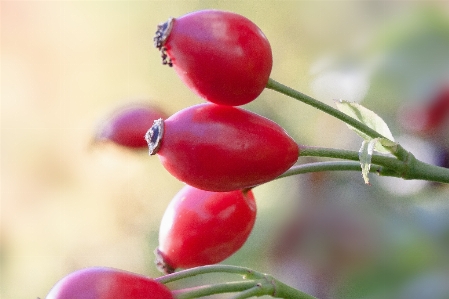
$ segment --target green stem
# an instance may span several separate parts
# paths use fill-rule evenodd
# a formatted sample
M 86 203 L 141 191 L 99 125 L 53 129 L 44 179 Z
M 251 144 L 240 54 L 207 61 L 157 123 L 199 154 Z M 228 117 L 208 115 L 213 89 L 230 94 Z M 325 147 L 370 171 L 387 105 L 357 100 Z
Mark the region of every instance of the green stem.
M 273 297 L 291 299 L 317 299 L 314 297 L 302 292 L 283 283 L 266 274 L 258 272 L 248 268 L 228 265 L 208 265 L 189 269 L 159 277 L 154 280 L 164 284 L 186 278 L 209 273 L 230 273 L 239 275 L 247 279 L 252 279 L 239 282 L 231 282 L 215 284 L 177 290 L 173 291 L 177 299 L 189 299 L 221 293 L 236 292 L 243 292 L 244 295 L 253 294 L 257 296 L 264 295 L 269 295 Z M 249 298 L 247 297 L 236 297 L 239 298 Z
M 273 284 L 275 289 L 273 294 L 269 294 L 277 298 L 294 299 L 317 299 L 317 298 L 313 296 L 298 290 L 287 285 L 277 280 L 272 281 Z
M 411 154 L 409 160 L 408 166 L 409 164 L 408 175 L 408 179 L 418 179 L 431 181 L 443 183 L 449 183 L 449 168 L 445 168 L 433 165 L 428 164 L 417 159 Z
M 207 296 L 214 294 L 226 293 L 239 292 L 247 290 L 251 288 L 261 282 L 250 280 L 252 281 L 230 282 L 223 283 L 217 284 L 205 285 L 196 287 L 177 290 L 171 291 L 177 299 L 186 299 L 197 298 Z
M 257 285 L 253 287 L 240 293 L 232 298 L 233 299 L 243 299 L 253 297 L 258 297 L 266 294 L 265 292 L 260 285 Z
M 155 279 L 157 281 L 164 284 L 186 278 L 209 273 L 231 273 L 236 274 L 248 279 L 260 279 L 266 276 L 263 274 L 248 268 L 238 266 L 226 265 L 209 265 L 189 269 L 166 275 Z
M 381 171 L 380 175 L 395 176 L 405 179 L 418 179 L 445 183 L 449 183 L 449 169 L 428 164 L 416 159 L 411 153 L 408 153 L 407 157 L 404 162 L 395 158 L 377 154 L 372 154 L 372 164 L 379 165 L 384 167 Z M 304 146 L 300 144 L 300 156 L 326 157 L 331 158 L 336 158 L 348 160 L 359 161 L 359 153 L 356 151 L 328 148 Z
M 342 149 L 327 148 L 321 147 L 301 145 L 298 145 L 300 152 L 300 157 L 307 157 L 305 156 L 314 157 L 320 157 L 333 158 L 350 160 L 359 161 L 359 153 L 355 151 Z
M 334 108 L 311 97 L 293 89 L 278 82 L 270 78 L 267 84 L 266 88 L 276 91 L 300 101 L 304 103 L 320 110 L 336 118 L 341 120 L 347 124 L 360 131 L 372 138 L 383 138 L 388 139 L 376 131 L 361 122 L 346 114 Z M 398 145 L 395 147 L 390 149 L 395 156 L 402 161 L 405 161 L 408 153 L 402 146 Z
M 332 161 L 328 162 L 316 162 L 299 165 L 295 165 L 288 170 L 277 178 L 277 179 L 295 175 L 313 172 L 332 171 L 362 171 L 361 166 L 359 162 L 347 161 Z M 371 165 L 370 172 L 375 172 L 379 174 L 379 175 L 398 176 L 379 165 Z
M 276 298 L 293 299 L 318 299 L 314 297 L 289 286 L 267 275 L 264 279 L 238 282 L 230 282 L 206 285 L 195 287 L 171 291 L 177 299 L 187 299 L 198 298 L 215 294 L 241 292 L 241 293 L 235 296 L 234 299 L 242 299 L 257 296 L 268 295 Z
M 307 156 L 320 157 L 335 158 L 348 160 L 359 161 L 359 152 L 357 151 L 329 148 L 307 146 L 299 145 L 300 149 L 300 156 L 302 157 Z M 390 168 L 395 170 L 400 173 L 404 172 L 406 165 L 401 161 L 393 157 L 389 157 L 384 155 L 376 154 L 372 154 L 372 163 Z

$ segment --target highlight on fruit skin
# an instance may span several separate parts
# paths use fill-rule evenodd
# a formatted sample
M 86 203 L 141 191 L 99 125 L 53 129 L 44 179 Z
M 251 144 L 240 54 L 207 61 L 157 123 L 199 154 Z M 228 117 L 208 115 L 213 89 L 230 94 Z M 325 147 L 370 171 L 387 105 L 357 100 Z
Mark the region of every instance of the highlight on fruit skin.
M 176 113 L 163 121 L 156 121 L 147 133 L 146 138 L 151 154 L 157 154 L 165 169 L 181 181 L 187 184 L 200 189 L 219 192 L 249 188 L 273 180 L 287 170 L 296 163 L 300 152 L 298 145 L 281 126 L 270 120 L 255 113 L 236 107 L 205 103 L 186 108 Z
M 134 150 L 143 149 L 147 149 L 147 143 L 145 140 L 145 134 L 150 127 L 152 126 L 154 121 L 161 118 L 167 118 L 166 113 L 159 108 L 147 102 L 137 102 L 119 107 L 104 120 L 97 129 L 94 139 L 94 143 L 110 143 Z
M 162 63 L 173 67 L 180 79 L 193 91 L 202 98 L 211 102 L 222 105 L 238 106 L 251 102 L 259 96 L 267 85 L 272 68 L 273 61 L 270 43 L 259 27 L 250 20 L 243 16 L 232 12 L 208 9 L 196 11 L 176 18 L 171 18 L 166 22 L 159 25 L 154 40 L 155 47 L 161 52 Z

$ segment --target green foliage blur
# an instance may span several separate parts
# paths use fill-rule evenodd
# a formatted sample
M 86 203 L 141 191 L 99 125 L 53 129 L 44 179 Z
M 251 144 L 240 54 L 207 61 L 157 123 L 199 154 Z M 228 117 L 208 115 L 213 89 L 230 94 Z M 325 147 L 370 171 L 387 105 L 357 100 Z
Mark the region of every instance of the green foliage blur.
M 1 181 L 0 298 L 11 299 L 43 298 L 58 279 L 77 269 L 90 266 L 109 266 L 156 277 L 160 275 L 154 265 L 153 249 L 157 247 L 158 226 L 166 206 L 183 184 L 169 175 L 155 157 L 149 157 L 145 151 L 136 153 L 108 144 L 93 144 L 94 133 L 102 119 L 119 106 L 138 101 L 151 103 L 170 114 L 203 101 L 184 86 L 172 69 L 162 65 L 152 39 L 158 23 L 195 10 L 210 8 L 228 10 L 244 15 L 260 27 L 271 43 L 274 61 L 272 78 L 332 105 L 338 99 L 359 102 L 384 118 L 396 139 L 420 159 L 447 167 L 449 158 L 449 122 L 439 130 L 425 133 L 414 129 L 419 119 L 409 119 L 401 113 L 409 107 L 424 107 L 441 88 L 449 83 L 449 4 L 442 2 L 301 1 L 1 1 Z M 412 298 L 449 299 L 449 185 L 371 176 L 371 186 L 364 185 L 361 172 L 348 173 L 317 173 L 276 180 L 254 189 L 259 211 L 255 228 L 244 247 L 223 263 L 250 267 L 269 274 L 290 285 L 320 298 Z M 256 100 L 244 106 L 279 123 L 301 144 L 359 150 L 362 140 L 344 124 L 299 102 L 267 90 Z M 192 278 L 184 284 L 189 286 L 230 278 L 213 276 Z M 316 160 L 300 158 L 299 164 Z

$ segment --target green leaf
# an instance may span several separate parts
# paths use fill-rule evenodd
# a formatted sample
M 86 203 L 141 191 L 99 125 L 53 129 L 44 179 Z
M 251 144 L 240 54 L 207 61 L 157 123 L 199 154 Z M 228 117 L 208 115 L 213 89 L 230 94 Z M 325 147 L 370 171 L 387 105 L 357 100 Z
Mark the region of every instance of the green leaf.
M 393 149 L 397 145 L 394 142 L 394 138 L 386 123 L 382 118 L 372 111 L 368 109 L 357 103 L 356 103 L 341 100 L 336 102 L 337 108 L 342 112 L 358 120 L 371 128 L 385 137 L 378 140 L 380 142 L 376 142 L 375 149 L 377 151 L 385 153 L 389 153 L 392 151 L 387 148 Z M 353 130 L 366 141 L 372 140 L 372 138 L 356 129 L 348 125 L 349 128 Z
M 370 171 L 372 155 L 375 147 L 378 142 L 379 142 L 379 138 L 376 138 L 369 141 L 363 141 L 362 145 L 359 151 L 359 158 L 362 170 L 362 175 L 366 185 L 367 184 L 370 185 L 368 175 Z

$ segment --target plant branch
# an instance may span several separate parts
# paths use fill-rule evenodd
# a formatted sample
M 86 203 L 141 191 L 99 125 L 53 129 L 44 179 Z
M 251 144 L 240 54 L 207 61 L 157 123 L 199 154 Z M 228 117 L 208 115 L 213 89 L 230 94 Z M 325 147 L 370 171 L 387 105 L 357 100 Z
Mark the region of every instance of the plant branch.
M 278 82 L 270 78 L 267 84 L 266 88 L 271 89 L 278 92 L 293 98 L 313 107 L 318 109 L 342 121 L 372 138 L 382 138 L 389 139 L 384 136 L 356 119 L 342 112 L 337 109 L 330 106 L 311 97 L 293 89 Z M 406 160 L 408 153 L 403 147 L 398 144 L 398 145 L 393 148 L 389 148 L 392 154 L 396 156 L 399 160 L 404 161 Z
M 395 158 L 379 154 L 372 154 L 372 165 L 378 165 L 383 166 L 379 174 L 386 176 L 391 176 L 400 177 L 404 179 L 417 179 L 445 183 L 449 183 L 449 169 L 428 164 L 416 159 L 411 153 L 408 153 L 406 161 L 401 161 Z M 356 151 L 328 148 L 304 146 L 300 144 L 300 156 L 324 157 L 331 158 L 336 158 L 348 160 L 359 161 L 359 153 Z
M 316 298 L 289 286 L 281 282 L 269 275 L 255 271 L 251 269 L 243 267 L 227 265 L 209 265 L 189 269 L 166 275 L 155 279 L 157 281 L 164 284 L 190 277 L 210 273 L 231 273 L 239 275 L 246 279 L 251 279 L 238 282 L 230 282 L 214 284 L 182 289 L 172 291 L 177 299 L 188 299 L 206 296 L 213 294 L 235 292 L 243 292 L 234 298 L 249 298 L 250 295 L 255 296 L 268 295 L 279 298 L 296 299 L 316 299 Z
M 359 161 L 359 152 L 355 151 L 340 149 L 317 147 L 299 145 L 300 151 L 300 156 L 304 157 L 305 156 L 322 157 L 343 159 L 348 160 Z M 403 162 L 393 157 L 389 157 L 384 155 L 378 154 L 372 154 L 372 163 L 390 168 L 395 170 L 399 172 L 399 173 L 403 173 L 406 166 Z
M 298 290 L 287 285 L 275 279 L 274 278 L 271 282 L 274 286 L 274 293 L 269 295 L 277 298 L 294 299 L 317 299 L 317 298 L 313 296 Z
M 266 294 L 260 285 L 257 285 L 253 287 L 244 291 L 233 297 L 231 298 L 234 299 L 243 299 L 253 297 L 258 297 Z
M 231 273 L 239 275 L 247 279 L 262 279 L 266 275 L 248 268 L 238 266 L 226 265 L 209 265 L 205 266 L 197 267 L 185 270 L 159 277 L 154 280 L 164 284 L 186 278 L 209 273 Z
M 197 298 L 207 296 L 214 294 L 227 293 L 237 292 L 241 292 L 252 288 L 260 282 L 251 280 L 250 281 L 230 282 L 223 283 L 217 284 L 204 285 L 196 287 L 177 290 L 171 291 L 177 299 L 186 299 Z
M 411 155 L 409 160 L 408 179 L 418 179 L 431 181 L 443 183 L 449 183 L 449 168 L 445 168 L 433 165 L 428 164 L 417 159 L 412 155 Z
M 292 167 L 284 173 L 277 178 L 277 179 L 295 175 L 308 173 L 312 172 L 333 171 L 357 171 L 361 172 L 361 166 L 359 162 L 347 161 L 328 161 L 324 162 L 316 162 L 298 165 Z M 378 165 L 371 165 L 370 172 L 375 172 L 380 175 L 393 176 L 399 176 L 399 174 L 394 175 L 394 172 L 390 171 L 383 167 Z

